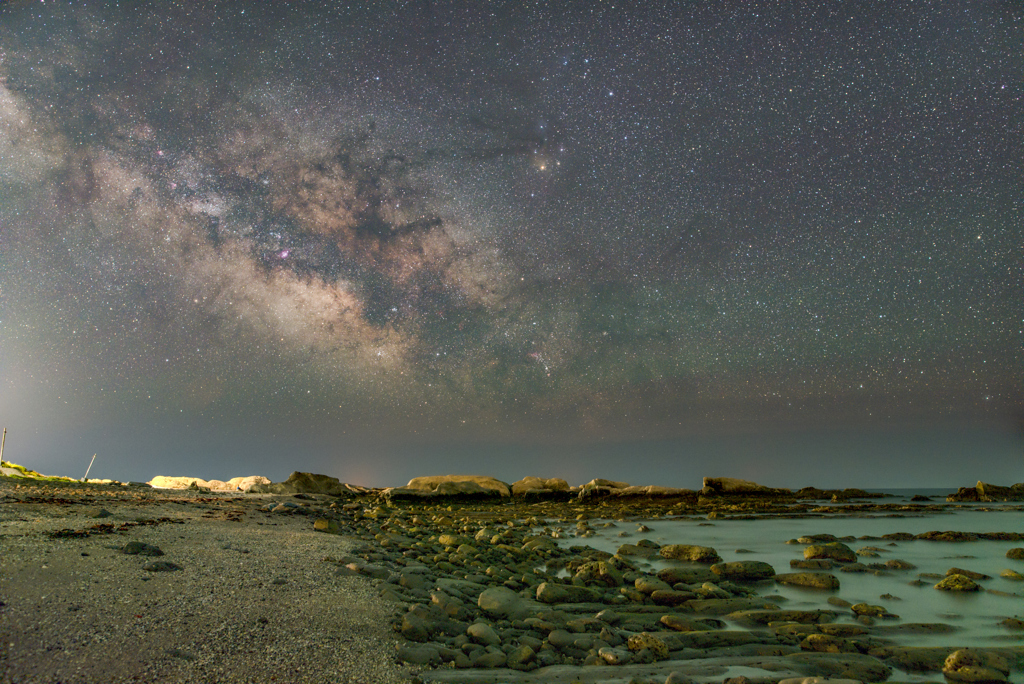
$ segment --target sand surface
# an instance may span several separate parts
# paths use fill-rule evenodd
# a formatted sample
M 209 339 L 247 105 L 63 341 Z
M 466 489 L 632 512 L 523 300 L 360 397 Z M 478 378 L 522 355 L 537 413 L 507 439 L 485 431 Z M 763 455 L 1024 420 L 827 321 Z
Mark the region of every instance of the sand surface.
M 338 566 L 322 559 L 344 553 L 353 542 L 343 537 L 316 533 L 308 516 L 272 514 L 259 509 L 275 499 L 114 486 L 18 484 L 0 477 L 0 683 L 59 682 L 67 684 L 101 682 L 408 682 L 409 669 L 395 661 L 396 636 L 390 626 L 396 608 L 378 598 L 366 578 L 336 575 Z M 130 540 L 158 546 L 165 556 L 124 555 L 120 550 Z M 146 571 L 145 564 L 162 560 L 182 567 L 175 571 Z M 92 518 L 101 507 L 110 517 Z

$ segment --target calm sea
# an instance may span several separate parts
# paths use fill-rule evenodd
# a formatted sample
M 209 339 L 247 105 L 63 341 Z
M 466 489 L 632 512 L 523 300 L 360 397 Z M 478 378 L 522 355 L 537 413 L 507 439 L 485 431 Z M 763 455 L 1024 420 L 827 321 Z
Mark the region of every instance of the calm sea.
M 846 543 L 857 551 L 873 546 L 876 556 L 861 557 L 863 564 L 898 559 L 915 564 L 915 570 L 879 574 L 834 572 L 842 585 L 833 593 L 767 584 L 760 585 L 758 593 L 777 595 L 780 607 L 806 609 L 833 609 L 842 612 L 839 622 L 853 622 L 853 616 L 826 603 L 832 594 L 853 603 L 880 605 L 900 618 L 877 621 L 881 624 L 940 623 L 957 627 L 956 633 L 936 635 L 901 635 L 898 642 L 905 645 L 966 646 L 991 646 L 1021 644 L 1022 635 L 998 625 L 1006 617 L 1024 618 L 1024 584 L 998 576 L 1007 567 L 1024 574 L 1024 562 L 1005 558 L 1007 549 L 1024 546 L 1024 542 L 978 541 L 954 543 L 919 540 L 895 541 L 880 539 L 883 535 L 902 532 L 916 534 L 931 531 L 993 532 L 1024 531 L 1024 506 L 988 504 L 950 507 L 940 513 L 909 510 L 896 512 L 864 513 L 852 507 L 849 514 L 831 514 L 816 518 L 707 519 L 691 517 L 645 520 L 590 521 L 596 535 L 582 539 L 575 537 L 575 523 L 550 526 L 564 536 L 559 543 L 568 546 L 581 543 L 614 553 L 620 545 L 645 538 L 660 544 L 682 543 L 714 547 L 725 561 L 760 560 L 770 563 L 778 573 L 790 572 L 790 560 L 803 558 L 803 544 L 786 543 L 803 535 L 822 534 L 856 538 Z M 921 572 L 942 575 L 955 566 L 992 576 L 980 584 L 989 591 L 962 594 L 933 589 L 938 579 L 925 578 L 922 587 L 911 584 Z M 935 496 L 939 502 L 952 490 L 890 490 L 894 497 L 881 502 L 896 503 L 917 494 Z M 644 569 L 654 571 L 674 561 L 644 562 Z M 640 524 L 646 525 L 650 531 L 637 531 Z

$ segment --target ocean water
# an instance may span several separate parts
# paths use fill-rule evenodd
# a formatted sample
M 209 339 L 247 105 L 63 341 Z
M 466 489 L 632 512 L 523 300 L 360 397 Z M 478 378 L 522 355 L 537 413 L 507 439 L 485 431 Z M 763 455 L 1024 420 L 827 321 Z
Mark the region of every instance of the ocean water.
M 963 542 L 895 541 L 880 539 L 883 535 L 902 532 L 916 534 L 932 531 L 991 532 L 1024 532 L 1024 506 L 984 504 L 952 507 L 942 512 L 861 513 L 852 508 L 849 513 L 817 518 L 710 519 L 683 517 L 648 520 L 590 520 L 594 536 L 577 537 L 575 523 L 549 526 L 562 537 L 558 542 L 564 546 L 583 544 L 614 553 L 620 545 L 646 539 L 662 544 L 690 544 L 714 547 L 725 561 L 758 560 L 771 564 L 778 573 L 804 571 L 790 568 L 790 560 L 803 558 L 804 544 L 786 543 L 804 535 L 825 534 L 859 539 L 845 541 L 854 551 L 875 546 L 879 556 L 859 558 L 865 564 L 901 559 L 917 566 L 909 571 L 888 571 L 884 574 L 832 572 L 840 581 L 840 589 L 830 592 L 766 583 L 757 585 L 759 595 L 778 595 L 781 609 L 830 609 L 840 612 L 837 622 L 855 622 L 852 612 L 826 603 L 831 595 L 852 602 L 883 606 L 899 619 L 879 619 L 875 624 L 896 626 L 914 623 L 940 623 L 956 627 L 955 633 L 937 634 L 898 633 L 895 641 L 903 645 L 928 646 L 998 646 L 1024 643 L 1024 635 L 998 625 L 1006 617 L 1024 618 L 1024 583 L 999 577 L 1004 568 L 1024 573 L 1024 561 L 1006 559 L 1005 554 L 1011 548 L 1024 546 L 1024 542 L 984 541 Z M 924 586 L 911 585 L 921 572 L 943 575 L 954 566 L 990 575 L 992 579 L 979 581 L 985 591 L 965 594 L 933 589 L 939 579 L 924 578 Z M 648 572 L 683 562 L 658 560 L 637 562 Z M 642 523 L 649 531 L 637 531 Z

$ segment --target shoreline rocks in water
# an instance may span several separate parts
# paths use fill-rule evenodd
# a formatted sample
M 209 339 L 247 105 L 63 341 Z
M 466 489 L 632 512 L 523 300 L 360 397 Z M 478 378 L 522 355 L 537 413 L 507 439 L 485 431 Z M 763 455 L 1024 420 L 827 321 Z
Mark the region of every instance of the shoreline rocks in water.
M 1024 501 L 1024 483 L 1019 483 L 1008 486 L 993 485 L 979 481 L 974 487 L 961 487 L 954 493 L 947 496 L 947 502 L 1003 502 Z

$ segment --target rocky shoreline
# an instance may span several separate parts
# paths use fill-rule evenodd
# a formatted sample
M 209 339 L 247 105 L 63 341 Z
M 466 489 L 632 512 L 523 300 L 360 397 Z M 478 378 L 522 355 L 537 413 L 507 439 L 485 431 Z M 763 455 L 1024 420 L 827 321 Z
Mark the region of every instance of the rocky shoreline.
M 329 553 L 305 560 L 324 577 L 373 591 L 365 600 L 386 606 L 381 626 L 390 628 L 391 645 L 378 650 L 401 677 L 426 682 L 715 682 L 743 677 L 749 682 L 775 682 L 813 677 L 874 682 L 909 676 L 916 681 L 1024 681 L 1020 593 L 1000 592 L 969 569 L 954 568 L 944 577 L 917 577 L 903 560 L 873 563 L 869 549 L 853 550 L 850 539 L 810 536 L 796 540 L 804 555 L 783 572 L 761 561 L 723 562 L 715 548 L 674 544 L 661 545 L 642 538 L 646 521 L 683 516 L 721 518 L 801 517 L 812 521 L 845 512 L 939 512 L 949 503 L 894 503 L 854 490 L 774 490 L 738 480 L 708 479 L 700 491 L 643 488 L 597 480 L 577 488 L 536 478 L 508 486 L 490 478 L 418 478 L 402 489 L 365 490 L 318 475 L 295 473 L 286 483 L 254 484 L 246 495 L 213 495 L 197 486 L 188 491 L 194 506 L 220 502 L 208 510 L 235 509 L 247 521 L 283 523 L 294 537 L 310 540 Z M 914 634 L 943 634 L 948 624 L 902 624 L 881 606 L 846 601 L 836 589 L 842 572 L 891 573 L 944 590 L 997 592 L 1007 598 L 1006 647 L 961 649 L 951 633 L 948 646 L 912 646 Z M 641 539 L 621 545 L 614 554 L 586 545 L 587 536 L 611 522 L 634 524 Z M 59 486 L 5 484 L 4 513 L 22 510 L 45 491 L 59 500 Z M 827 597 L 824 609 L 787 609 L 777 586 L 800 584 Z M 1007 580 L 1024 580 L 1024 548 L 1007 555 Z M 929 533 L 918 538 L 955 544 L 973 537 L 953 531 Z M 91 538 L 107 532 L 88 532 L 102 520 L 49 539 Z M 1021 531 L 991 531 L 993 540 L 1024 541 Z M 83 506 L 89 503 L 80 496 L 56 505 Z M 9 606 L 0 607 L 6 629 L 11 629 Z M 661 558 L 666 566 L 654 572 L 647 560 Z M 9 668 L 24 661 L 8 654 L 4 662 Z M 848 502 L 844 508 L 822 505 L 821 500 Z M 573 545 L 564 543 L 567 527 L 572 529 Z M 319 596 L 335 588 L 318 586 Z M 12 677 L 3 681 L 45 681 Z M 351 681 L 337 676 L 322 681 Z M 132 527 L 116 533 L 132 536 Z

